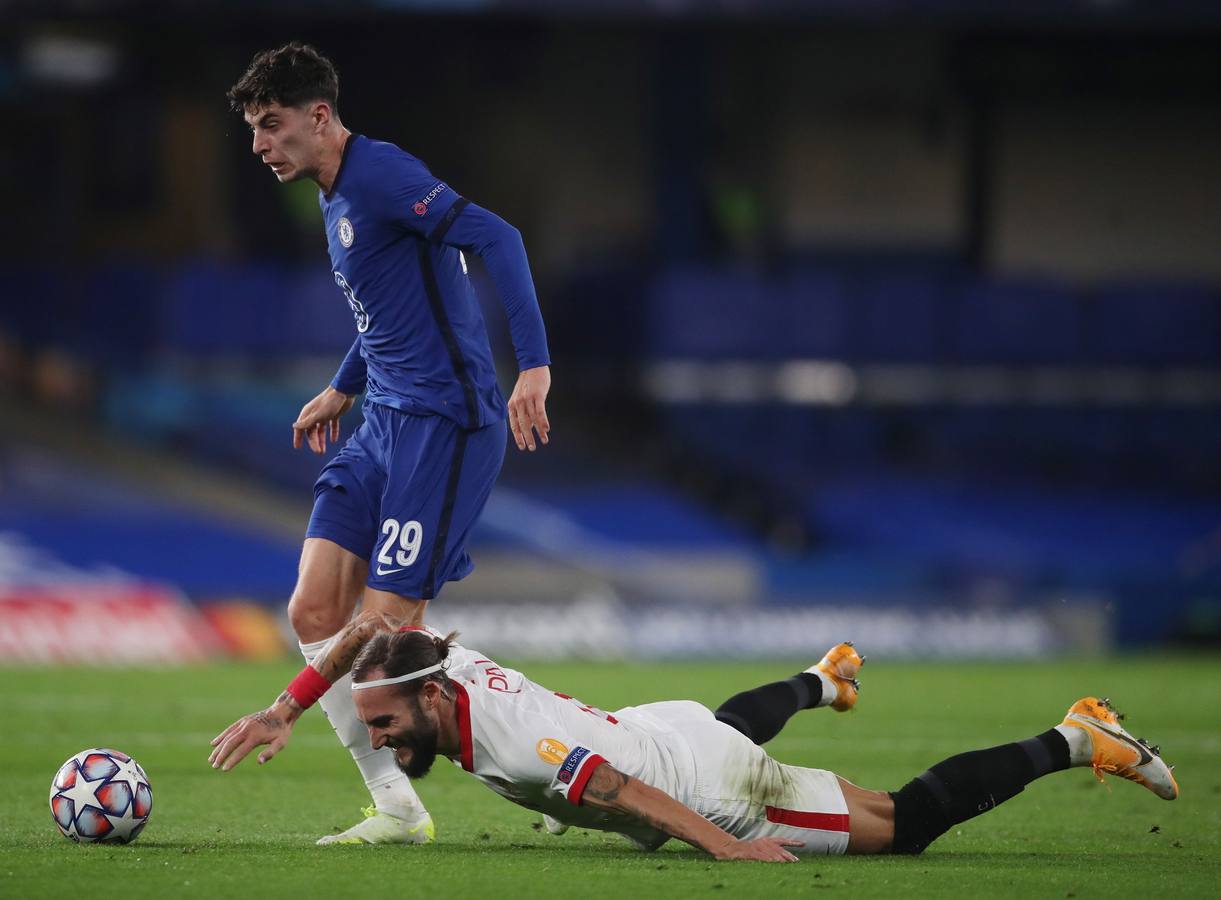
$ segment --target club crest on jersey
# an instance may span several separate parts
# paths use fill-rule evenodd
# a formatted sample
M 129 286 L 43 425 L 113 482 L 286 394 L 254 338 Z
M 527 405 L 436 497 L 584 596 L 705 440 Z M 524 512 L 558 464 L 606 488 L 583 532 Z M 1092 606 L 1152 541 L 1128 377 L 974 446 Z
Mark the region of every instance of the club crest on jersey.
M 554 739 L 548 738 L 544 738 L 537 743 L 536 748 L 537 755 L 546 762 L 550 764 L 558 765 L 564 760 L 569 751 L 567 747 L 562 743 Z
M 564 760 L 556 776 L 560 782 L 567 784 L 571 782 L 581 762 L 590 752 L 587 748 L 579 746 L 571 751 Z
M 413 206 L 413 212 L 418 216 L 423 216 L 427 213 L 429 204 L 438 196 L 447 189 L 446 183 L 438 183 L 425 197 L 418 201 Z
M 345 248 L 351 246 L 354 240 L 354 229 L 349 219 L 345 217 L 339 219 L 338 228 L 338 234 L 340 242 Z

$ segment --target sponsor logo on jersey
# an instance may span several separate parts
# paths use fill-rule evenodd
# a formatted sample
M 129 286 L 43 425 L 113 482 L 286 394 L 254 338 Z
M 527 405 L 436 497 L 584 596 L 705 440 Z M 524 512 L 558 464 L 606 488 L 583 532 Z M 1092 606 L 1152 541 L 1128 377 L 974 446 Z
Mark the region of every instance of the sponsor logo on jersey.
M 351 221 L 345 217 L 339 219 L 338 228 L 338 234 L 340 242 L 345 248 L 351 246 L 354 240 L 354 231 Z
M 355 317 L 357 330 L 363 334 L 369 328 L 369 318 L 368 314 L 341 272 L 335 270 L 334 275 L 336 283 L 341 289 Z
M 556 776 L 560 782 L 567 784 L 571 782 L 582 760 L 590 753 L 589 749 L 579 746 L 571 751 L 563 761 Z
M 423 216 L 427 213 L 429 204 L 438 196 L 447 189 L 447 185 L 443 183 L 438 183 L 425 197 L 418 201 L 413 206 L 413 210 L 417 216 Z
M 554 739 L 548 738 L 544 738 L 537 743 L 536 747 L 536 751 L 539 757 L 549 764 L 557 765 L 563 762 L 569 751 L 567 747 L 562 743 Z

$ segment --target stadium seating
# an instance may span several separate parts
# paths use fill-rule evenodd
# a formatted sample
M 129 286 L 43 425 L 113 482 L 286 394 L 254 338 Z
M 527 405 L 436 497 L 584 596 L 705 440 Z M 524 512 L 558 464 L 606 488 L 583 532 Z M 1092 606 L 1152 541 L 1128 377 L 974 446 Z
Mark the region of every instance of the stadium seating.
M 1086 351 L 1091 358 L 1111 364 L 1132 365 L 1217 366 L 1221 361 L 1221 304 L 1216 291 L 1199 285 L 1175 283 L 1132 283 L 1105 287 L 1092 292 L 1089 299 L 1090 321 Z
M 171 586 L 196 598 L 255 596 L 280 604 L 292 588 L 299 548 L 295 540 L 274 540 L 256 527 L 205 514 L 195 507 L 159 495 L 158 490 L 135 479 L 117 480 L 104 473 L 43 454 L 15 453 L 0 460 L 0 472 L 5 480 L 4 503 L 0 505 L 0 533 L 50 560 L 40 564 L 32 554 L 30 572 L 12 571 L 13 558 L 7 577 L 49 582 L 58 576 L 56 565 L 60 562 L 84 572 L 91 587 L 123 573 Z
M 1184 493 L 1218 488 L 1215 448 L 1221 445 L 1221 417 L 1212 405 L 1120 392 L 1113 401 L 1026 397 L 895 406 L 786 404 L 768 395 L 725 402 L 714 394 L 665 404 L 661 415 L 673 439 L 693 458 L 781 499 L 782 514 L 797 518 L 820 550 L 808 563 L 774 565 L 780 583 L 797 571 L 822 583 L 868 583 L 872 572 L 903 571 L 908 584 L 924 583 L 946 592 L 985 574 L 1018 585 L 1104 586 L 1115 596 L 1158 595 L 1171 607 L 1184 604 L 1185 578 L 1175 562 L 1221 520 L 1217 502 L 1183 499 Z M 1086 371 L 1105 388 L 1111 366 L 1153 374 L 1169 366 L 1221 369 L 1221 297 L 1211 288 L 1179 284 L 1132 283 L 1087 290 L 1039 279 L 980 277 L 952 267 L 857 259 L 828 266 L 806 260 L 787 273 L 686 266 L 661 273 L 653 286 L 650 346 L 654 358 L 668 362 L 777 364 L 793 358 L 842 360 L 851 365 L 915 365 L 943 371 Z M 1142 604 L 1131 603 L 1116 620 L 1121 638 L 1134 639 L 1154 624 L 1135 615 Z
M 1083 339 L 1082 310 L 1070 289 L 1064 286 L 1033 281 L 1005 280 L 978 281 L 967 284 L 959 296 L 954 298 L 953 358 L 957 361 L 976 364 L 1051 363 L 1070 364 L 1080 359 Z
M 891 575 L 938 594 L 981 573 L 1002 574 L 1016 584 L 1107 584 L 1115 595 L 1152 590 L 1172 599 L 1188 582 L 1174 561 L 1221 520 L 1215 503 L 1172 499 L 1175 491 L 1215 492 L 1220 485 L 1214 449 L 1221 445 L 1221 418 L 1212 404 L 1136 395 L 1113 402 L 1014 399 L 962 402 L 802 404 L 752 388 L 746 375 L 730 371 L 730 396 L 705 395 L 657 403 L 656 418 L 674 457 L 705 473 L 705 497 L 721 494 L 730 508 L 752 494 L 770 515 L 799 523 L 819 553 L 792 559 L 755 546 L 770 568 L 775 598 L 786 597 L 785 583 L 864 586 L 881 595 Z M 686 362 L 701 365 L 743 363 L 765 372 L 795 360 L 838 361 L 852 367 L 925 367 L 932 371 L 1130 370 L 1221 369 L 1221 298 L 1209 286 L 1135 281 L 1084 288 L 1032 278 L 981 276 L 937 258 L 855 257 L 801 259 L 773 267 L 687 263 L 651 269 L 606 260 L 581 272 L 553 301 L 548 324 L 574 378 L 588 365 Z M 196 261 L 168 272 L 132 265 L 19 273 L 22 283 L 39 283 L 64 314 L 51 320 L 33 302 L 0 309 L 0 327 L 30 346 L 58 346 L 78 353 L 107 374 L 102 417 L 118 430 L 302 490 L 313 480 L 319 460 L 289 449 L 286 428 L 322 370 L 305 365 L 310 357 L 335 362 L 351 343 L 351 318 L 325 269 Z M 637 483 L 548 499 L 616 539 L 619 531 L 707 542 L 726 539 L 723 521 Z M 490 329 L 503 345 L 503 316 L 488 294 L 481 295 Z M 587 461 L 572 468 L 592 482 Z M 1218 578 L 1210 569 L 1191 578 Z
M 860 313 L 860 358 L 876 362 L 924 362 L 945 356 L 949 316 L 943 298 L 954 289 L 955 280 L 938 274 L 903 272 L 882 272 L 873 277 L 861 279 L 859 295 Z

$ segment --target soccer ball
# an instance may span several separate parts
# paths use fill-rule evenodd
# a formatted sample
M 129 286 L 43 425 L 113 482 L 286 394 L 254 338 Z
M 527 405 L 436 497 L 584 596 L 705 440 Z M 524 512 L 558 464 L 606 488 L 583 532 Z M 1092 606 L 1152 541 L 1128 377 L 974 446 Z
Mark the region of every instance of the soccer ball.
M 52 783 L 50 794 L 50 808 L 57 827 L 64 836 L 76 842 L 128 843 L 136 839 L 148 821 L 152 806 L 152 793 L 148 778 L 141 766 L 124 753 L 110 749 L 87 749 L 72 756 L 59 769 Z

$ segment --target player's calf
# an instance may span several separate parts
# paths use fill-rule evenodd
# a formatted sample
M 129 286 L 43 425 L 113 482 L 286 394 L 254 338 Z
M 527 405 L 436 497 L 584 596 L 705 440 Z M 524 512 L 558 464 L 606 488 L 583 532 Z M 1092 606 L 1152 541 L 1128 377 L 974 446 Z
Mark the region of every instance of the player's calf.
M 818 664 L 784 681 L 771 683 L 733 696 L 719 707 L 715 714 L 717 719 L 741 732 L 755 743 L 761 745 L 769 741 L 779 733 L 791 717 L 801 710 L 829 706 L 838 711 L 850 709 L 855 704 L 860 685 L 856 675 L 864 661 L 850 642 L 843 642 L 830 649 Z
M 1027 740 L 954 756 L 934 766 L 891 795 L 894 805 L 892 853 L 919 853 L 950 827 L 988 811 L 1020 793 L 1028 783 L 1049 773 L 1075 767 L 1092 766 L 1100 779 L 1105 771 L 1141 784 L 1165 799 L 1177 798 L 1178 788 L 1169 769 L 1161 759 L 1157 748 L 1128 734 L 1119 724 L 1119 717 L 1107 701 L 1087 697 L 1074 704 L 1062 724 Z

